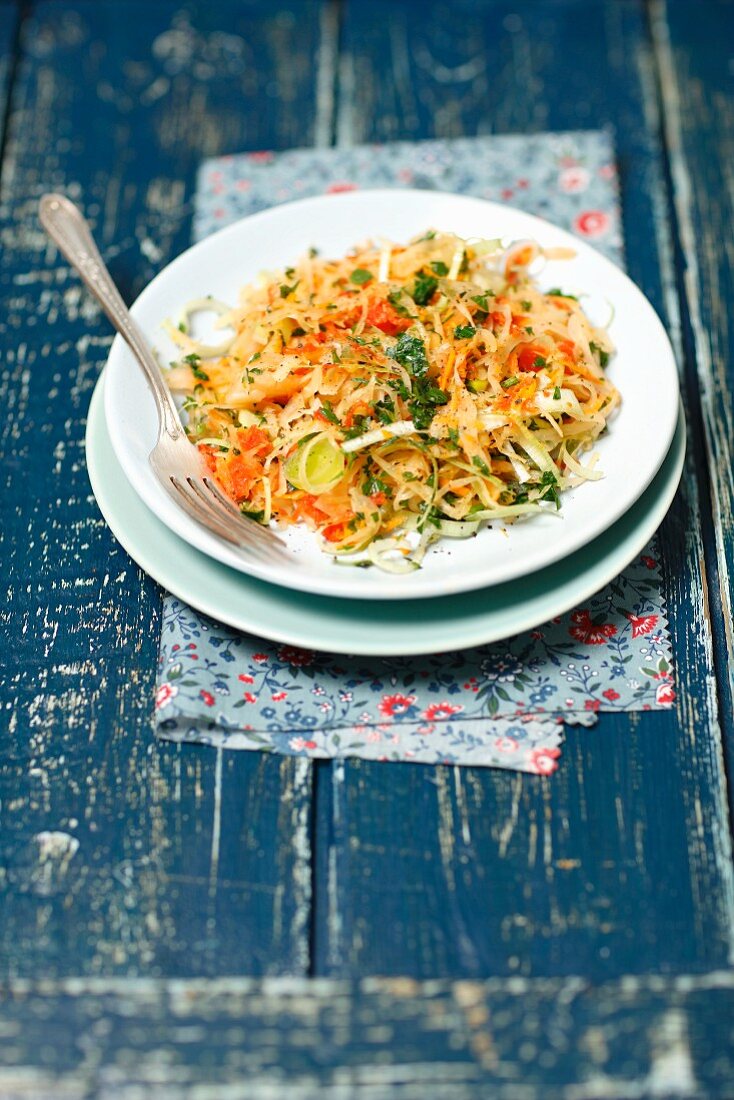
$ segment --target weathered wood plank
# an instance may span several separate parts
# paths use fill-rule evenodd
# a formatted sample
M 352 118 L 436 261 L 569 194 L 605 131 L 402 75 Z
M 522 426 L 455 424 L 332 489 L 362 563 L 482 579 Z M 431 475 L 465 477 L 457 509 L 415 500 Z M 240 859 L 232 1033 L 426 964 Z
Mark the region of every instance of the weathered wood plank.
M 304 973 L 308 965 L 310 774 L 293 760 L 154 745 L 150 725 L 161 593 L 118 548 L 96 511 L 83 465 L 85 410 L 110 342 L 109 327 L 43 237 L 36 220 L 37 201 L 43 190 L 62 189 L 82 201 L 125 297 L 130 299 L 170 257 L 188 244 L 194 175 L 203 155 L 235 149 L 305 144 L 315 139 L 316 95 L 311 60 L 323 47 L 320 3 L 194 3 L 86 0 L 70 3 L 40 1 L 24 25 L 2 179 L 0 282 L 0 398 L 6 413 L 0 426 L 3 593 L 1 620 L 4 734 L 0 748 L 0 887 L 3 911 L 0 951 L 4 973 L 186 975 Z M 330 126 L 327 101 L 321 128 Z
M 709 0 L 704 9 L 692 0 L 678 0 L 671 4 L 656 0 L 651 5 L 652 29 L 660 77 L 666 143 L 674 195 L 677 236 L 684 260 L 680 273 L 680 289 L 687 306 L 685 333 L 692 384 L 703 418 L 712 514 L 704 518 L 711 545 L 711 604 L 717 636 L 717 665 L 723 722 L 730 766 L 734 766 L 734 636 L 732 632 L 732 569 L 734 562 L 734 476 L 732 468 L 734 337 L 731 304 L 734 293 L 734 248 L 731 237 L 734 206 L 732 163 L 734 156 L 734 70 L 732 66 L 732 44 L 734 40 L 734 4 L 729 0 Z
M 15 5 L 0 4 L 0 143 L 4 136 L 4 125 L 7 107 L 7 96 L 13 58 L 14 54 L 13 49 L 17 32 L 18 14 Z
M 595 987 L 582 978 L 447 983 L 375 979 L 353 984 L 333 981 L 219 979 L 195 982 L 118 981 L 14 982 L 0 990 L 0 1090 L 3 1096 L 47 1100 L 91 1098 L 154 1100 L 264 1100 L 287 1095 L 290 1100 L 416 1098 L 467 1100 L 490 1096 L 508 1100 L 587 1100 L 730 1097 L 734 1070 L 734 978 L 729 971 L 702 976 L 622 980 Z
M 694 418 L 686 483 L 661 532 L 665 586 L 673 627 L 680 701 L 677 712 L 626 719 L 604 716 L 597 731 L 570 731 L 560 771 L 551 781 L 484 771 L 383 767 L 359 761 L 319 769 L 316 973 L 358 976 L 367 973 L 476 977 L 494 973 L 540 975 L 580 972 L 600 980 L 620 973 L 723 966 L 732 956 L 732 882 L 726 795 L 716 708 L 696 472 L 702 461 L 700 427 Z M 661 312 L 680 351 L 680 326 L 663 176 L 655 71 L 643 6 L 632 0 L 587 4 L 577 1 L 545 3 L 431 2 L 347 7 L 336 130 L 343 142 L 612 125 L 618 147 L 629 272 Z

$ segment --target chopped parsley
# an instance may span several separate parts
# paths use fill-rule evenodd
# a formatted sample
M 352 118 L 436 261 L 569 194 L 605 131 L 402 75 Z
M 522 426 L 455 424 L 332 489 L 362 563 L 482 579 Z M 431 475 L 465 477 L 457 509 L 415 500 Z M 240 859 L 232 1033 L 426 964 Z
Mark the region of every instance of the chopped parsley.
M 476 332 L 476 328 L 471 325 L 455 326 L 454 333 L 454 337 L 457 339 L 468 339 L 474 336 Z
M 598 356 L 601 367 L 604 368 L 607 366 L 609 359 L 609 353 L 603 349 L 597 344 L 593 342 L 590 342 L 589 346 L 592 352 Z
M 533 368 L 541 368 L 546 366 L 546 358 L 541 356 L 536 356 L 533 363 Z
M 297 280 L 294 284 L 290 285 L 285 284 L 281 284 L 279 288 L 281 298 L 285 299 L 286 298 L 295 291 L 299 284 L 301 280 Z
M 532 308 L 532 303 L 527 300 L 522 300 L 520 303 L 522 309 L 526 312 L 530 311 Z
M 578 302 L 578 297 L 575 295 L 563 292 L 561 289 L 556 287 L 551 289 L 547 292 L 549 296 L 559 297 L 573 300 Z
M 406 307 L 401 301 L 402 290 L 397 290 L 389 293 L 388 296 L 388 300 L 399 316 L 408 317 L 412 317 L 412 315 Z
M 375 415 L 380 422 L 387 425 L 393 423 L 396 419 L 396 415 L 395 404 L 393 398 L 387 395 L 372 405 Z
M 556 510 L 560 509 L 561 504 L 558 489 L 558 483 L 556 478 L 552 471 L 545 471 L 542 475 L 540 484 L 544 489 L 540 496 L 540 499 L 553 501 L 556 506 Z
M 416 276 L 414 285 L 412 289 L 409 293 L 417 305 L 426 305 L 436 290 L 438 285 L 438 280 L 433 276 L 420 272 Z
M 369 417 L 360 414 L 355 416 L 351 426 L 343 432 L 346 440 L 356 438 L 369 430 Z
M 471 297 L 471 301 L 478 305 L 483 311 L 488 312 L 490 307 L 489 306 L 488 299 L 495 296 L 494 292 L 488 290 L 479 295 Z
M 340 422 L 330 403 L 322 400 L 320 412 L 330 422 L 336 425 L 340 425 Z
M 429 365 L 424 344 L 420 338 L 403 333 L 388 354 L 406 370 L 413 380 L 410 397 L 407 403 L 416 429 L 423 430 L 428 428 L 439 406 L 445 405 L 449 399 L 447 394 L 432 383 L 428 376 Z
M 183 361 L 189 365 L 195 378 L 201 381 L 209 381 L 209 376 L 200 366 L 200 356 L 194 353 L 184 356 Z
M 561 390 L 559 386 L 555 386 L 553 393 L 553 399 L 557 401 L 561 399 Z
M 477 456 L 473 456 L 472 463 L 480 472 L 486 476 L 489 476 L 490 472 L 488 466 L 481 457 Z
M 375 475 L 370 475 L 361 487 L 362 493 L 367 496 L 372 496 L 379 493 L 390 494 L 390 486 L 379 477 Z
M 435 274 L 441 277 L 446 277 L 449 272 L 448 266 L 442 261 L 432 261 L 430 265 Z
M 351 282 L 357 285 L 363 285 L 373 279 L 373 276 L 371 272 L 363 268 L 357 268 L 350 274 L 349 278 Z
M 424 344 L 420 338 L 403 333 L 389 353 L 393 359 L 406 369 L 408 373 L 417 378 L 421 378 L 427 374 L 429 365 Z

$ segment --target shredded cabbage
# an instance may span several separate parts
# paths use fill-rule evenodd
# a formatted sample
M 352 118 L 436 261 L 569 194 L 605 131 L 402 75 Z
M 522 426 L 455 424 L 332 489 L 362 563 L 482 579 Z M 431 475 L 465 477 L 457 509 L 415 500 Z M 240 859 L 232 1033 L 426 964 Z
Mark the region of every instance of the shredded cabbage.
M 470 240 L 432 231 L 403 245 L 385 242 L 360 246 L 339 260 L 310 255 L 282 271 L 266 274 L 244 289 L 235 308 L 206 297 L 186 304 L 178 324 L 164 323 L 181 354 L 169 370 L 170 387 L 183 395 L 189 436 L 200 447 L 223 490 L 248 514 L 282 525 L 304 522 L 319 534 L 323 547 L 343 562 L 405 572 L 418 567 L 428 547 L 435 539 L 472 537 L 487 521 L 515 521 L 544 509 L 557 510 L 564 488 L 602 476 L 592 459 L 583 461 L 621 399 L 605 373 L 613 348 L 607 333 L 591 323 L 578 299 L 555 288 L 544 293 L 532 274 L 550 254 L 533 241 Z M 217 345 L 195 339 L 191 328 L 202 311 L 216 313 L 217 325 L 233 333 Z

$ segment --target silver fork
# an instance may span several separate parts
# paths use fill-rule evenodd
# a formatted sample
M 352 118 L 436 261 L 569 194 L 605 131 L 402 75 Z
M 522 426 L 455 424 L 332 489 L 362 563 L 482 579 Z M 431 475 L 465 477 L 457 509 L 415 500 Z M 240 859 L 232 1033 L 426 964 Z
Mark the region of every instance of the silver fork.
M 157 442 L 149 457 L 152 468 L 171 498 L 195 521 L 226 542 L 261 557 L 285 552 L 282 540 L 271 530 L 244 516 L 216 485 L 202 455 L 186 436 L 170 393 L 164 383 L 156 360 L 141 330 L 128 311 L 96 247 L 87 223 L 78 208 L 65 195 L 47 194 L 41 198 L 39 213 L 41 224 L 99 303 L 117 331 L 127 343 L 142 369 L 154 399 L 159 421 Z

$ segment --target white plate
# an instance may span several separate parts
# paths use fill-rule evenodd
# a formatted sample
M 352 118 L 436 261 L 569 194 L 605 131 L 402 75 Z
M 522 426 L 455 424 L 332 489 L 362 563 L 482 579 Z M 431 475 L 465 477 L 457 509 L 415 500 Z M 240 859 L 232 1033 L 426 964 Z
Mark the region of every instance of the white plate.
M 539 570 L 575 551 L 609 527 L 639 498 L 658 470 L 671 444 L 678 412 L 677 376 L 671 347 L 659 319 L 641 292 L 617 267 L 583 242 L 541 219 L 504 206 L 468 197 L 429 191 L 375 190 L 325 196 L 282 205 L 245 219 L 217 233 L 182 254 L 158 275 L 134 303 L 132 312 L 165 362 L 176 352 L 160 329 L 163 319 L 177 315 L 184 301 L 209 294 L 234 304 L 239 288 L 262 270 L 286 265 L 314 245 L 325 255 L 339 255 L 364 238 L 383 236 L 401 242 L 429 227 L 469 237 L 533 238 L 546 247 L 571 247 L 576 253 L 574 260 L 548 263 L 539 281 L 545 289 L 559 285 L 572 292 L 588 292 L 591 309 L 609 303 L 615 312 L 609 331 L 618 351 L 610 363 L 610 377 L 622 393 L 622 408 L 597 446 L 605 478 L 565 493 L 561 513 L 537 515 L 512 527 L 483 530 L 476 539 L 438 543 L 428 554 L 421 571 L 399 576 L 335 566 L 308 531 L 294 528 L 288 534 L 292 563 L 251 561 L 211 537 L 175 506 L 155 478 L 147 459 L 156 439 L 156 410 L 141 372 L 119 336 L 113 342 L 106 373 L 105 408 L 112 444 L 124 472 L 140 497 L 171 530 L 206 554 L 234 568 L 273 583 L 306 592 L 353 598 L 407 599 L 448 595 L 509 581 Z
M 89 412 L 86 437 L 86 458 L 91 484 L 104 518 L 123 547 L 146 572 L 177 597 L 216 620 L 253 635 L 303 647 L 344 654 L 396 656 L 452 651 L 498 640 L 532 628 L 581 604 L 615 577 L 644 548 L 666 514 L 679 484 L 685 452 L 685 425 L 681 411 L 672 445 L 656 477 L 641 498 L 614 526 L 579 551 L 527 578 L 522 585 L 510 583 L 450 597 L 404 603 L 397 601 L 352 601 L 294 592 L 243 575 L 196 551 L 161 524 L 130 487 L 111 447 L 102 401 L 103 377 L 95 390 Z

